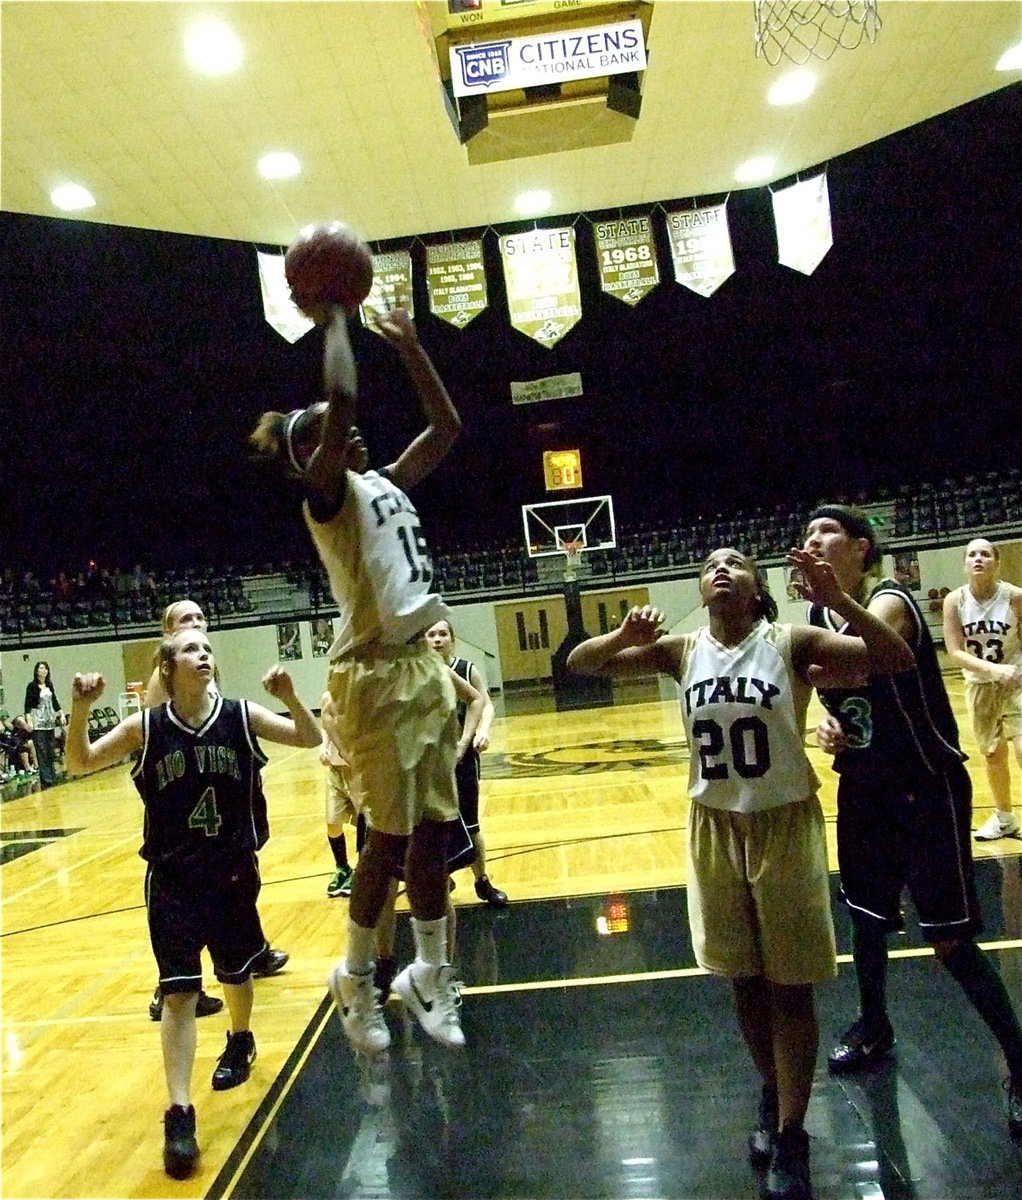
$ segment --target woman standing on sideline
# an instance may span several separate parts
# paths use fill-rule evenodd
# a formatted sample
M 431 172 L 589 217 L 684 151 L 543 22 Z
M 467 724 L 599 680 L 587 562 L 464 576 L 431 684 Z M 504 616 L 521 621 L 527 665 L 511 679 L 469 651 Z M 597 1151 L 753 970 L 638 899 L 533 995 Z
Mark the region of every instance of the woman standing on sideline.
M 44 789 L 58 783 L 56 764 L 58 729 L 62 732 L 67 723 L 52 683 L 49 664 L 42 660 L 35 664 L 32 680 L 26 688 L 24 711 L 32 729 L 41 785 Z
M 482 695 L 483 706 L 475 731 L 463 754 L 459 756 L 456 772 L 459 807 L 476 852 L 472 865 L 476 895 L 492 907 L 504 907 L 509 903 L 506 893 L 495 887 L 487 875 L 485 843 L 480 827 L 480 752 L 487 749 L 490 742 L 489 733 L 495 714 L 485 679 L 473 662 L 454 653 L 455 637 L 451 622 L 444 618 L 426 630 L 425 639 L 456 675 Z M 458 703 L 459 722 L 464 734 L 467 702 L 459 696 Z
M 995 807 L 990 817 L 975 833 L 976 840 L 985 841 L 1019 835 L 1020 821 L 1013 811 L 1009 762 L 1009 742 L 1013 747 L 1016 760 L 1022 769 L 1022 645 L 1019 632 L 1022 625 L 1022 589 L 999 579 L 1000 551 L 984 538 L 970 540 L 965 551 L 964 570 L 967 582 L 946 595 L 943 607 L 943 633 L 948 656 L 964 673 L 966 702 L 978 747 L 984 758 L 988 780 Z
M 804 1129 L 819 1043 L 813 986 L 836 976 L 824 816 L 817 795 L 819 784 L 803 745 L 811 683 L 821 674 L 850 680 L 906 667 L 912 656 L 902 639 L 843 592 L 830 566 L 794 549 L 787 560 L 802 573 L 801 591 L 854 620 L 861 635 L 852 642 L 828 631 L 777 623 L 777 606 L 755 561 L 731 547 L 712 551 L 701 570 L 700 593 L 710 624 L 686 635 L 664 635 L 662 613 L 653 607 L 633 608 L 615 631 L 585 641 L 570 653 L 567 667 L 582 674 L 618 676 L 663 673 L 677 681 L 690 755 L 688 841 L 689 863 L 689 916 L 696 959 L 701 968 L 731 981 L 740 1030 L 763 1083 L 758 1122 L 748 1142 L 751 1161 L 768 1169 L 765 1192 L 773 1200 L 810 1200 L 809 1141 Z
M 145 890 L 149 929 L 164 1001 L 160 1035 L 170 1104 L 165 1114 L 164 1168 L 174 1179 L 190 1176 L 199 1155 L 190 1090 L 196 1047 L 195 1009 L 202 982 L 201 950 L 208 948 L 226 997 L 231 1023 L 226 1045 L 211 1079 L 214 1091 L 236 1087 L 248 1079 L 257 1048 L 249 1026 L 253 998 L 252 967 L 265 945 L 256 908 L 260 882 L 257 862 L 258 818 L 253 802 L 259 770 L 266 760 L 257 739 L 308 748 L 320 744 L 320 728 L 296 695 L 290 676 L 277 665 L 262 680 L 267 692 L 285 705 L 290 716 L 282 717 L 257 704 L 225 698 L 210 690 L 215 663 L 206 635 L 194 629 L 175 634 L 161 642 L 158 664 L 162 684 L 170 698 L 166 704 L 131 715 L 94 743 L 88 742 L 87 723 L 90 705 L 101 697 L 105 684 L 100 674 L 76 674 L 68 739 L 68 769 L 78 775 L 100 770 L 140 751 L 131 773 L 146 810 L 141 855 L 147 862 Z

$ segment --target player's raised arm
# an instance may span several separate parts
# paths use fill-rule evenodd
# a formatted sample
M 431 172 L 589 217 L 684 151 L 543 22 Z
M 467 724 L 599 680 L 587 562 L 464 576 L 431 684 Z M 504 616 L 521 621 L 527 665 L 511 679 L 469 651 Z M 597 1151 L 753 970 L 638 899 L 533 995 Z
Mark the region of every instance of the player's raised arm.
M 78 673 L 73 678 L 71 714 L 67 730 L 65 752 L 67 771 L 72 774 L 87 774 L 113 765 L 140 748 L 142 744 L 142 713 L 136 713 L 125 719 L 96 741 L 90 744 L 87 726 L 89 713 L 92 703 L 100 698 L 105 688 L 105 681 L 100 673 Z
M 672 674 L 677 666 L 663 643 L 664 614 L 658 609 L 648 605 L 631 609 L 619 627 L 611 632 L 588 639 L 573 649 L 567 659 L 567 668 L 577 674 L 601 676 L 636 676 L 661 672 Z
M 265 689 L 269 694 L 283 703 L 288 710 L 289 716 L 284 717 L 270 711 L 261 705 L 251 702 L 248 706 L 251 725 L 256 736 L 272 742 L 291 746 L 311 748 L 321 746 L 322 732 L 314 717 L 296 695 L 291 675 L 277 664 L 269 670 L 262 680 Z
M 801 580 L 796 584 L 801 595 L 812 603 L 828 608 L 849 623 L 860 636 L 853 638 L 811 626 L 795 626 L 792 630 L 792 647 L 796 669 L 810 682 L 817 686 L 856 686 L 872 674 L 883 674 L 909 670 L 916 663 L 913 653 L 897 628 L 878 613 L 864 607 L 842 589 L 832 565 L 799 548 L 794 548 L 787 554 L 787 565 L 798 570 Z
M 419 339 L 410 315 L 402 306 L 387 311 L 374 313 L 374 322 L 382 335 L 395 347 L 417 391 L 428 425 L 387 469 L 391 477 L 402 490 L 408 490 L 422 480 L 440 463 L 460 434 L 462 422 L 447 390 Z

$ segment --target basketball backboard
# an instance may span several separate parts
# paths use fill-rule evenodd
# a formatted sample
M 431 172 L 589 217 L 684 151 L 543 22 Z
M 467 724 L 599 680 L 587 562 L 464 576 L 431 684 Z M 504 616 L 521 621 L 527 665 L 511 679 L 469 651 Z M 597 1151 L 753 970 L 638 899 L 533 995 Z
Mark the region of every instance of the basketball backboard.
M 525 546 L 530 559 L 564 554 L 566 544 L 571 544 L 574 552 L 586 552 L 617 547 L 612 497 L 608 495 L 586 498 L 578 498 L 522 505 Z

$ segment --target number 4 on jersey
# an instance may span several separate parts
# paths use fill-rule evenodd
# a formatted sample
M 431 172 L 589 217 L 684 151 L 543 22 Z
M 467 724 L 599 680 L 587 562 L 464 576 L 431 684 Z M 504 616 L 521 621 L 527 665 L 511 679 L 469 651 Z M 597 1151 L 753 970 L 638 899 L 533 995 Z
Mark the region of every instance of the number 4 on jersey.
M 214 787 L 209 787 L 202 794 L 199 800 L 191 812 L 188 819 L 188 825 L 190 829 L 202 829 L 208 838 L 216 836 L 222 823 L 222 818 L 218 812 Z

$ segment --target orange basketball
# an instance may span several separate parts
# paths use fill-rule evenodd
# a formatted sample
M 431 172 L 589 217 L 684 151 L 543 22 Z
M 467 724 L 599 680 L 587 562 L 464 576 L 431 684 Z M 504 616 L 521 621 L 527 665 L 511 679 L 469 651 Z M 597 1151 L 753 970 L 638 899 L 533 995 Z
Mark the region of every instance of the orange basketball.
M 285 275 L 297 305 L 302 308 L 328 303 L 339 304 L 351 312 L 368 297 L 373 281 L 372 253 L 366 243 L 352 229 L 339 221 L 308 226 L 302 229 L 286 252 L 284 260 Z

